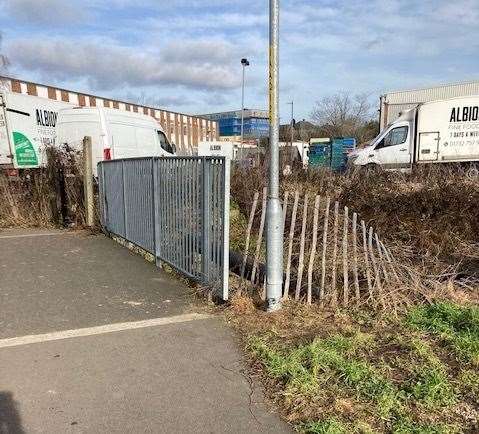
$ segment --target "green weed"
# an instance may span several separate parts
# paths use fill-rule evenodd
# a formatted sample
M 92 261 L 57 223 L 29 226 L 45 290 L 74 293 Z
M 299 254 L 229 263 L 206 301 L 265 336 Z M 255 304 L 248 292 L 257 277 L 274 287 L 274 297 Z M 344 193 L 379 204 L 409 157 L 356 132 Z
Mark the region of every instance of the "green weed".
M 309 434 L 346 434 L 350 432 L 348 428 L 341 422 L 334 418 L 330 418 L 324 420 L 311 422 L 304 424 L 299 427 L 302 432 Z
M 458 356 L 476 365 L 479 365 L 479 307 L 472 306 L 468 307 L 461 306 L 448 302 L 440 302 L 425 306 L 420 306 L 410 311 L 406 320 L 407 324 L 419 330 L 426 331 L 439 336 L 450 346 L 451 346 Z
M 267 375 L 277 380 L 281 385 L 283 402 L 295 420 L 309 421 L 298 425 L 299 430 L 306 433 L 326 433 L 333 434 L 374 432 L 369 423 L 381 431 L 399 434 L 449 434 L 461 431 L 455 426 L 440 423 L 459 423 L 457 417 L 447 409 L 465 397 L 479 394 L 479 381 L 476 368 L 463 361 L 474 361 L 479 330 L 476 308 L 465 308 L 448 303 L 437 303 L 430 306 L 417 307 L 410 311 L 404 322 L 393 323 L 398 327 L 393 331 L 374 330 L 374 323 L 367 324 L 372 333 L 362 333 L 350 328 L 328 337 L 319 337 L 307 343 L 301 342 L 296 345 L 283 344 L 275 334 L 249 338 L 248 348 L 262 364 Z M 465 364 L 457 378 L 452 378 L 451 374 L 456 371 L 457 366 L 448 366 L 438 355 L 444 352 L 439 349 L 437 337 L 456 351 L 460 362 Z M 336 406 L 343 397 L 351 402 L 350 408 Z M 312 414 L 323 414 L 321 420 L 309 420 Z M 432 414 L 437 424 L 427 423 Z M 405 323 L 418 331 L 405 327 Z
M 413 421 L 409 418 L 399 418 L 394 424 L 392 430 L 392 434 L 452 434 L 458 432 L 457 428 L 451 426 L 440 424 L 432 425 L 434 424 L 425 424 L 417 423 Z
M 414 337 L 411 341 L 411 348 L 420 361 L 415 367 L 413 371 L 416 375 L 411 381 L 408 390 L 416 400 L 428 408 L 445 407 L 453 404 L 457 401 L 454 390 L 448 379 L 446 368 L 440 360 L 434 353 L 429 344 L 423 340 Z
M 310 343 L 291 350 L 281 351 L 273 349 L 263 340 L 256 338 L 250 341 L 250 348 L 263 363 L 268 373 L 274 377 L 285 382 L 288 394 L 297 391 L 310 394 L 316 392 L 321 376 L 323 382 L 333 378 L 355 391 L 356 395 L 362 398 L 376 403 L 380 416 L 385 419 L 389 417 L 392 410 L 400 406 L 397 390 L 389 380 L 381 375 L 376 369 L 367 362 L 355 357 L 356 352 L 364 345 L 368 345 L 370 338 L 359 333 L 352 337 L 337 335 L 324 339 L 317 339 Z
M 448 381 L 447 376 L 443 371 L 434 368 L 422 367 L 418 372 L 417 376 L 413 381 L 411 388 L 412 396 L 419 402 L 423 404 L 428 408 L 446 407 L 455 403 L 456 401 L 456 397 L 452 387 Z

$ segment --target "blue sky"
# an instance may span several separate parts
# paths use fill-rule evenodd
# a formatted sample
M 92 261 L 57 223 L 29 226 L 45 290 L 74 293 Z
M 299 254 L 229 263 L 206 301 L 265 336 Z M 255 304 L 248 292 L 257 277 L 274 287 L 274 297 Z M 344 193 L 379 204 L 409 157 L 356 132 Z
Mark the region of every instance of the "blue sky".
M 2 50 L 10 59 L 9 75 L 121 99 L 131 99 L 187 113 L 202 113 L 240 108 L 241 58 L 246 57 L 252 62 L 247 71 L 246 107 L 267 108 L 268 0 L 0 0 L 0 31 L 3 39 Z M 281 116 L 287 120 L 290 108 L 286 103 L 294 99 L 297 119 L 308 118 L 315 102 L 323 97 L 340 91 L 369 94 L 373 104 L 384 91 L 479 79 L 479 0 L 401 0 L 281 0 L 281 49 L 280 96 Z

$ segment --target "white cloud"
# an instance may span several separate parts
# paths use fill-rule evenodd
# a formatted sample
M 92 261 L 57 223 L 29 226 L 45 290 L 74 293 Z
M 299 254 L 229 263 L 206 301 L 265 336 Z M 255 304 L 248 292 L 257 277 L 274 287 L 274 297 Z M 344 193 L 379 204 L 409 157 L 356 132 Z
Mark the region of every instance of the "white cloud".
M 72 1 L 56 0 L 4 0 L 0 5 L 3 5 L 4 13 L 8 14 L 10 18 L 17 20 L 22 23 L 34 25 L 39 25 L 54 24 L 57 26 L 63 26 L 74 22 L 78 23 L 87 18 L 88 14 L 85 9 L 78 4 Z
M 10 41 L 5 47 L 13 61 L 13 66 L 39 72 L 50 80 L 87 79 L 90 86 L 97 90 L 106 90 L 126 86 L 138 87 L 145 86 L 179 86 L 198 89 L 229 89 L 239 86 L 239 74 L 235 73 L 227 55 L 229 44 L 217 40 L 191 41 L 177 41 L 169 43 L 161 50 L 149 49 L 143 50 L 106 42 L 102 40 L 69 40 L 50 38 L 40 39 L 21 39 Z
M 12 63 L 12 72 L 18 71 L 21 76 L 67 86 L 82 86 L 86 90 L 137 95 L 143 91 L 172 104 L 187 104 L 191 112 L 211 111 L 238 106 L 240 99 L 241 58 L 246 57 L 252 62 L 247 71 L 247 106 L 264 106 L 266 101 L 268 56 L 268 3 L 252 0 L 67 0 L 0 0 L 0 25 L 5 35 L 5 47 Z M 353 93 L 383 91 L 388 89 L 470 79 L 477 70 L 477 55 L 479 51 L 479 0 L 471 0 L 375 0 L 282 0 L 281 5 L 280 52 L 282 109 L 289 110 L 284 102 L 294 100 L 298 112 L 309 113 L 312 103 L 321 96 L 348 89 Z M 48 37 L 52 26 L 63 35 L 63 39 Z M 89 16 L 85 24 L 77 17 Z M 57 29 L 61 22 L 69 25 Z

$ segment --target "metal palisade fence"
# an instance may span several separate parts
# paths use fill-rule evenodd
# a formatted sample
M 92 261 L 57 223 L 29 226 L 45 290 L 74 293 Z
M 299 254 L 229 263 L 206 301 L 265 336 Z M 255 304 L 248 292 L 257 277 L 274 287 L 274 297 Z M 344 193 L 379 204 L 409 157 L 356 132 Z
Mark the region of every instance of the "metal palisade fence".
M 229 161 L 223 157 L 175 157 L 169 158 L 150 157 L 99 162 L 98 166 L 99 184 L 100 219 L 103 227 L 109 232 L 125 239 L 155 256 L 157 264 L 165 262 L 185 275 L 211 288 L 213 295 L 225 300 L 228 298 L 229 250 Z

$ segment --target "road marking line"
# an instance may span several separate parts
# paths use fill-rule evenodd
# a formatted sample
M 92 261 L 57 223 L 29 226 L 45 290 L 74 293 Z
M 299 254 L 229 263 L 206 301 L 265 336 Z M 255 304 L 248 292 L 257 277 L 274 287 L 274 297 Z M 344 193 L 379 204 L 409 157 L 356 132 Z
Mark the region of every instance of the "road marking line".
M 198 320 L 211 318 L 212 316 L 208 314 L 190 313 L 175 316 L 151 319 L 133 322 L 119 323 L 93 327 L 77 329 L 34 335 L 30 335 L 4 339 L 0 340 L 0 348 L 12 347 L 53 341 L 81 337 L 103 334 L 136 329 L 152 327 L 193 321 Z
M 53 232 L 51 233 L 38 233 L 30 234 L 10 235 L 0 235 L 0 239 L 21 238 L 35 237 L 52 236 L 57 236 L 62 235 L 73 234 L 73 232 Z

